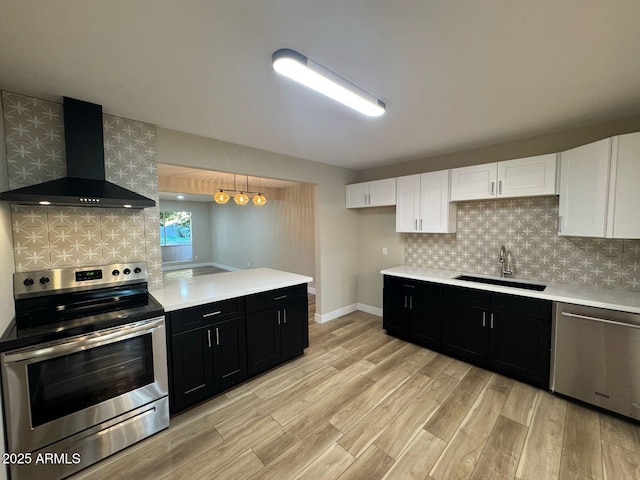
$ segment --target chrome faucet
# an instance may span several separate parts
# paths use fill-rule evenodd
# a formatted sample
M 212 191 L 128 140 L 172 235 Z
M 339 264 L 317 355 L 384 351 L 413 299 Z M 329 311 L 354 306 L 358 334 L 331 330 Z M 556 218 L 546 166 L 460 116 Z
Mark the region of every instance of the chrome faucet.
M 508 267 L 508 259 L 506 250 L 504 245 L 502 245 L 500 251 L 499 261 L 501 265 L 501 275 L 499 275 L 503 278 L 507 275 L 512 275 L 513 271 L 509 268 Z

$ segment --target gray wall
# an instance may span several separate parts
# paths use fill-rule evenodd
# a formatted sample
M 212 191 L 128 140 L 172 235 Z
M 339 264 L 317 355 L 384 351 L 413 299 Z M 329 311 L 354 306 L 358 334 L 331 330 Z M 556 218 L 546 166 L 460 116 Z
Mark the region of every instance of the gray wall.
M 480 148 L 446 154 L 356 172 L 357 181 L 366 181 L 458 167 L 562 151 L 615 135 L 640 131 L 640 117 L 632 117 L 602 124 Z M 353 210 L 358 214 L 358 303 L 382 309 L 382 278 L 379 273 L 380 269 L 405 263 L 404 247 L 406 234 L 395 233 L 395 207 L 379 207 Z M 402 251 L 402 256 L 390 249 L 388 258 L 382 257 L 380 252 L 382 243 L 393 244 Z M 427 234 L 415 234 L 420 237 Z M 443 237 L 440 233 L 434 237 Z
M 315 277 L 315 185 L 304 184 L 281 189 L 278 199 L 268 199 L 266 205 L 258 207 L 252 205 L 238 206 L 231 200 L 225 205 L 213 204 L 211 211 L 213 228 L 212 235 L 214 261 L 217 265 L 241 269 L 261 267 L 274 268 Z
M 355 181 L 355 172 L 351 170 L 215 140 L 166 129 L 158 128 L 158 162 L 228 172 L 238 172 L 252 175 L 291 180 L 315 185 L 314 233 L 316 306 L 319 315 L 328 315 L 337 310 L 357 304 L 358 237 L 358 213 L 345 208 L 345 185 Z
M 203 202 L 194 202 L 171 200 L 160 200 L 159 205 L 160 212 L 173 211 L 187 211 L 192 213 L 192 245 L 193 257 L 191 261 L 187 262 L 172 262 L 166 265 L 163 265 L 163 269 L 168 266 L 181 266 L 185 267 L 195 264 L 211 264 L 214 260 L 212 249 L 211 203 Z

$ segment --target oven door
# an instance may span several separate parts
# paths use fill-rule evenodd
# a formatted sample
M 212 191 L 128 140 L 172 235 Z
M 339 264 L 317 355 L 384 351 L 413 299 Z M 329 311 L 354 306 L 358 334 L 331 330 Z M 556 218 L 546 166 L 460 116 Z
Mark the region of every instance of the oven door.
M 4 405 L 9 451 L 16 452 L 31 452 L 168 395 L 166 347 L 164 317 L 152 319 L 5 353 L 1 355 Z

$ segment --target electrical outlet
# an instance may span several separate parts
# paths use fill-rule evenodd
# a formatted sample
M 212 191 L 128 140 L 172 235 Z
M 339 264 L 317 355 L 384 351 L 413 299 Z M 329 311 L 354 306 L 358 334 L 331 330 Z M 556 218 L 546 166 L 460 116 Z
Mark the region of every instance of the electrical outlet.
M 387 247 L 382 247 L 382 255 L 386 255 L 388 254 L 388 250 Z

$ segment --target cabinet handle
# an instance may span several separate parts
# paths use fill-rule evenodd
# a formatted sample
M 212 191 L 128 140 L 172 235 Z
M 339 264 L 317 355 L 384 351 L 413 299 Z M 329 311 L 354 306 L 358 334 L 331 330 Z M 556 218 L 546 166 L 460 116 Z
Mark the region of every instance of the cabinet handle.
M 422 231 L 423 227 L 423 221 L 424 220 L 420 219 L 420 231 Z
M 204 314 L 203 315 L 202 317 L 205 318 L 217 315 L 221 313 L 221 311 L 214 311 L 216 312 L 212 312 Z
M 494 195 L 495 187 L 495 183 L 493 180 L 491 183 L 491 195 Z
M 371 205 L 371 194 L 368 194 L 368 205 Z
M 490 315 L 490 329 L 494 329 L 494 315 L 492 312 Z
M 403 284 L 403 287 L 408 288 L 415 288 L 415 285 Z
M 286 309 L 283 309 L 283 323 L 286 324 L 287 322 Z
M 281 311 L 279 310 L 277 311 L 278 315 L 278 325 L 281 325 Z
M 559 216 L 558 219 L 558 233 L 561 233 L 562 231 L 562 221 L 563 217 L 561 216 Z
M 415 231 L 418 231 L 418 219 L 415 219 Z
M 410 296 L 409 299 L 410 303 L 409 305 L 409 309 L 412 310 L 412 298 L 414 297 Z
M 219 333 L 219 329 L 217 326 L 215 330 L 216 334 L 216 345 L 219 346 L 220 344 Z
M 282 300 L 283 299 L 287 298 L 287 297 L 286 293 L 285 295 L 279 296 L 274 298 L 274 301 Z
M 407 295 L 404 295 L 404 308 L 407 308 Z
M 207 332 L 208 340 L 208 345 L 210 349 L 212 347 L 211 340 L 211 331 L 209 328 Z
M 502 182 L 500 179 L 498 182 L 498 194 L 501 195 L 502 195 Z
M 485 328 L 486 326 L 486 312 L 482 312 L 482 327 Z

